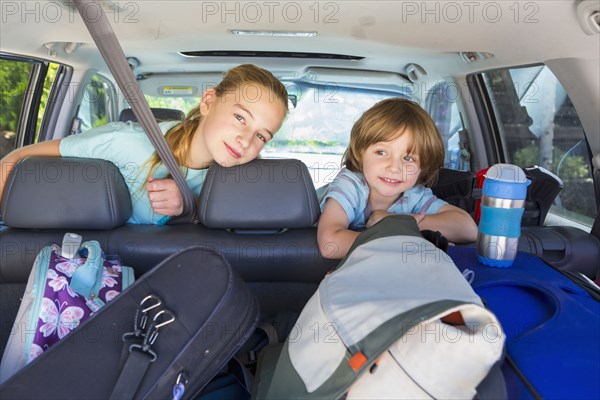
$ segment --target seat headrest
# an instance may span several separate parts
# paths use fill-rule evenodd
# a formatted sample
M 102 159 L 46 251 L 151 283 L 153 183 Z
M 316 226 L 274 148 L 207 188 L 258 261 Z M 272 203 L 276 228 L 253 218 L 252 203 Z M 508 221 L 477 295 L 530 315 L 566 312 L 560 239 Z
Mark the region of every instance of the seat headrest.
M 313 226 L 319 217 L 320 211 L 313 183 L 306 165 L 296 159 L 256 159 L 249 163 L 228 168 L 217 165 L 212 166 L 209 170 L 200 195 L 199 213 L 200 222 L 210 228 L 241 229 L 263 229 L 304 228 Z
M 185 118 L 185 114 L 181 111 L 176 109 L 160 108 L 151 108 L 152 113 L 157 122 L 174 121 L 181 121 Z M 138 120 L 134 113 L 132 109 L 128 108 L 122 110 L 119 116 L 119 122 L 125 122 L 129 121 L 134 122 L 138 122 Z
M 118 168 L 109 161 L 95 159 L 46 157 L 30 157 L 22 160 L 15 166 L 6 184 L 2 198 L 2 213 L 6 226 L 17 228 L 50 229 L 111 229 L 123 224 L 130 218 L 132 210 L 130 195 L 126 184 Z

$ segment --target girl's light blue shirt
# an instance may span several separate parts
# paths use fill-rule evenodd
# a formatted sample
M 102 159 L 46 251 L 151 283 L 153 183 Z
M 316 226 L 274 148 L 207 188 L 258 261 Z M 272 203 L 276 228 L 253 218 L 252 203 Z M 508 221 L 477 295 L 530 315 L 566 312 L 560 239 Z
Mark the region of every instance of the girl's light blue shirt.
M 95 158 L 110 161 L 118 167 L 128 187 L 132 203 L 132 215 L 128 222 L 134 224 L 165 224 L 170 218 L 153 212 L 145 188 L 146 180 L 149 168 L 146 163 L 154 152 L 154 148 L 140 124 L 129 122 L 115 122 L 75 135 L 63 138 L 60 143 L 60 152 L 63 157 Z M 207 169 L 196 170 L 187 168 L 186 180 L 193 193 L 199 195 L 201 188 L 206 176 Z M 166 177 L 168 172 L 165 166 L 161 165 L 156 171 L 153 176 L 158 179 Z M 159 124 L 164 135 L 176 122 L 163 122 Z
M 366 223 L 372 212 L 368 203 L 369 195 L 369 188 L 363 174 L 352 172 L 344 167 L 338 174 L 332 183 L 326 187 L 320 188 L 317 192 L 322 211 L 328 198 L 333 198 L 340 204 L 346 213 L 350 222 L 349 228 L 354 230 L 366 228 Z M 416 185 L 402 194 L 387 210 L 387 212 L 397 214 L 417 214 L 423 212 L 427 214 L 434 214 L 438 212 L 441 207 L 448 203 L 436 197 L 430 189 L 420 185 Z

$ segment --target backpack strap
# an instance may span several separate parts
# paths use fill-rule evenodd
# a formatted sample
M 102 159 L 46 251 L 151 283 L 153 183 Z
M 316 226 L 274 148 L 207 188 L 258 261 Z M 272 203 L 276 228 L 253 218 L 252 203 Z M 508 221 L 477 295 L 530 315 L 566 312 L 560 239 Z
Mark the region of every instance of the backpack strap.
M 166 309 L 160 309 L 154 316 L 151 323 L 142 336 L 143 338 L 142 342 L 129 345 L 128 350 L 129 353 L 123 367 L 120 372 L 110 397 L 111 400 L 124 399 L 130 399 L 134 398 L 137 391 L 143 380 L 150 365 L 159 357 L 152 347 L 159 334 L 160 328 L 175 321 L 175 317 L 173 313 Z M 143 300 L 140 307 L 144 307 L 143 302 L 150 297 L 159 298 L 156 295 L 150 295 Z M 134 329 L 137 323 L 138 313 L 136 312 L 134 319 Z M 156 307 L 152 306 L 146 310 Z M 185 387 L 181 393 L 183 394 Z M 123 342 L 127 345 L 126 341 Z
M 73 290 L 84 297 L 93 299 L 98 296 L 102 281 L 102 268 L 104 261 L 101 248 L 97 241 L 88 241 L 81 244 L 80 252 L 87 252 L 87 258 L 84 264 L 75 270 L 69 285 Z

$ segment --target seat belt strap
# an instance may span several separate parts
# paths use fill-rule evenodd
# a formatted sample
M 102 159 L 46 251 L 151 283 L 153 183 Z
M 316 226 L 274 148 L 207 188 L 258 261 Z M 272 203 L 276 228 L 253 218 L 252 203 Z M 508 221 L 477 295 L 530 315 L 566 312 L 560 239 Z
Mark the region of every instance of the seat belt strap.
M 138 120 L 144 129 L 160 158 L 177 184 L 183 199 L 183 211 L 182 216 L 186 216 L 185 220 L 197 222 L 197 210 L 195 197 L 189 188 L 157 122 L 151 112 L 148 103 L 143 95 L 130 67 L 122 48 L 101 6 L 97 0 L 74 0 L 75 4 L 87 28 L 115 79 Z
M 471 151 L 469 141 L 468 131 L 464 123 L 462 113 L 458 113 L 460 117 L 462 128 L 459 132 L 459 146 L 460 150 L 459 157 L 459 170 L 464 171 L 470 171 L 471 167 Z

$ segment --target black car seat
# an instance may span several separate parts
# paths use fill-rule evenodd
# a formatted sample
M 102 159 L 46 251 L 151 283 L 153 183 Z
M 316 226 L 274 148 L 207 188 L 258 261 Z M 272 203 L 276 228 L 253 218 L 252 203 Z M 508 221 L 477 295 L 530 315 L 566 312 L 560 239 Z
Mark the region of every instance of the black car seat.
M 34 259 L 44 246 L 54 243 L 60 244 L 66 231 L 78 232 L 86 239 L 98 240 L 102 248 L 106 248 L 111 230 L 116 229 L 131 216 L 131 202 L 127 187 L 119 171 L 112 163 L 101 160 L 88 160 L 72 158 L 36 157 L 23 159 L 15 168 L 5 187 L 1 209 L 5 225 L 0 235 L 0 351 L 3 351 L 11 331 Z
M 248 164 L 226 169 L 215 165 L 209 172 L 200 199 L 202 224 L 162 226 L 125 224 L 131 213 L 131 204 L 127 188 L 118 170 L 112 163 L 100 160 L 44 157 L 23 159 L 16 167 L 3 196 L 2 210 L 6 226 L 0 234 L 0 312 L 1 332 L 0 352 L 4 348 L 19 306 L 19 302 L 36 255 L 44 246 L 54 243 L 60 244 L 65 232 L 77 232 L 86 240 L 97 240 L 107 254 L 119 256 L 123 264 L 133 267 L 138 277 L 174 252 L 195 244 L 204 244 L 218 249 L 248 283 L 259 299 L 263 313 L 277 313 L 283 311 L 299 312 L 325 275 L 337 262 L 321 258 L 316 241 L 316 223 L 319 213 L 315 192 L 306 166 L 297 160 L 255 160 Z
M 234 263 L 259 299 L 264 319 L 273 322 L 280 338 L 286 337 L 301 310 L 317 288 L 324 275 L 336 265 L 337 261 L 324 259 L 320 254 L 316 239 L 316 225 L 320 212 L 314 187 L 307 167 L 301 161 L 288 159 L 259 159 L 230 169 L 214 165 L 209 172 L 200 195 L 199 215 L 201 224 L 213 230 L 215 240 L 222 251 L 235 253 L 237 258 Z

